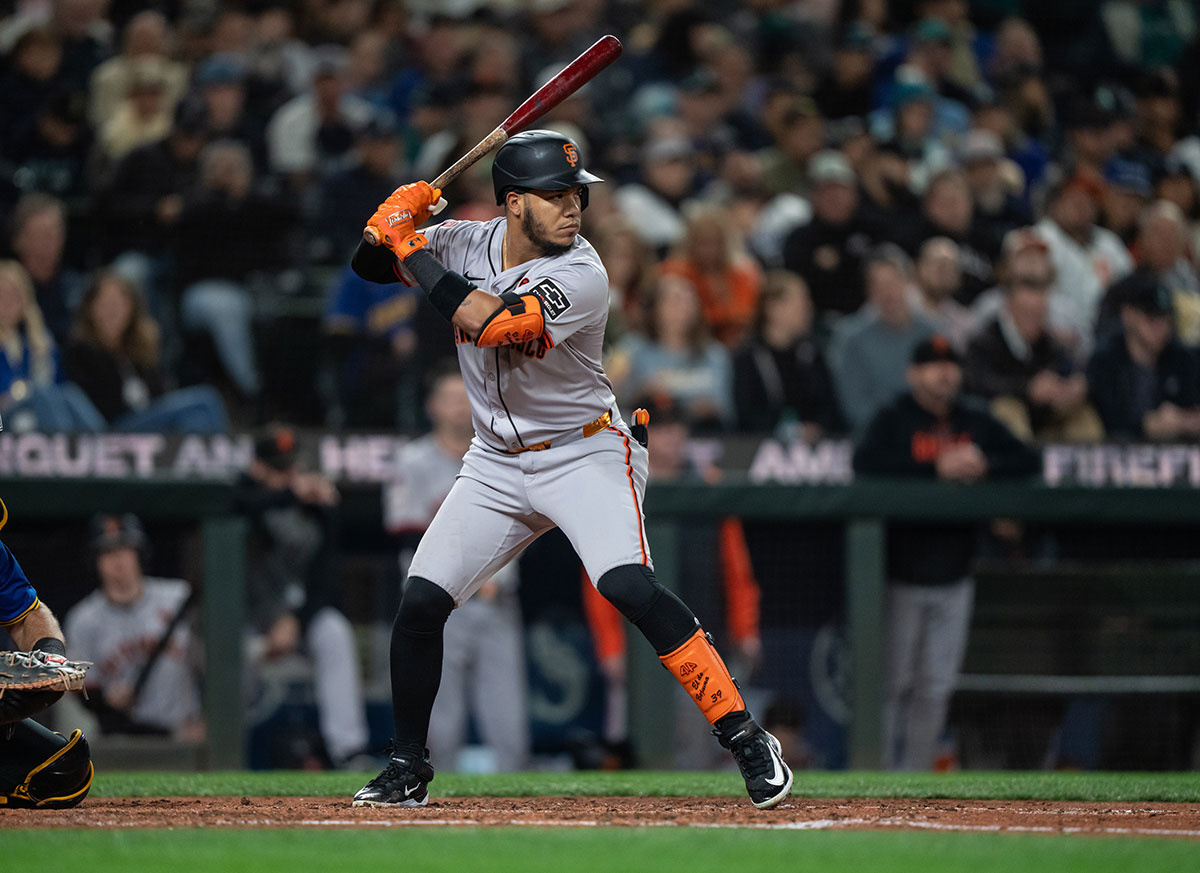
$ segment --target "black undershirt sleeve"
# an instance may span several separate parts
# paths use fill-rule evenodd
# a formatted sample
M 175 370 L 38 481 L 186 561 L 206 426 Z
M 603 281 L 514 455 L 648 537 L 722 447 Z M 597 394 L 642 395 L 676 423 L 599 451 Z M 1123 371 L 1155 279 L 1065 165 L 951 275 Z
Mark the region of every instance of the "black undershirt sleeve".
M 383 245 L 373 246 L 361 239 L 351 260 L 352 268 L 357 275 L 366 280 L 382 284 L 390 284 L 400 281 L 395 269 L 397 259 L 393 253 Z

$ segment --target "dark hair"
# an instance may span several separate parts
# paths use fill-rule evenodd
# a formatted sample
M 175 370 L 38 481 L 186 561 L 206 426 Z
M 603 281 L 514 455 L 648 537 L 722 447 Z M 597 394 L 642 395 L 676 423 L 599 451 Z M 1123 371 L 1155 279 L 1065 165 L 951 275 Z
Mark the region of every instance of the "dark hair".
M 75 339 L 98 348 L 103 348 L 94 319 L 93 308 L 105 283 L 115 283 L 129 300 L 131 307 L 130 318 L 121 335 L 118 349 L 137 367 L 144 370 L 152 370 L 158 366 L 160 350 L 160 329 L 150 314 L 140 289 L 134 281 L 112 269 L 103 269 L 96 272 L 84 293 L 77 310 L 71 333 Z
M 769 271 L 765 274 L 756 307 L 753 324 L 754 333 L 761 336 L 765 326 L 769 307 L 784 297 L 791 288 L 800 287 L 812 306 L 811 292 L 807 283 L 800 274 L 787 270 L 777 269 Z

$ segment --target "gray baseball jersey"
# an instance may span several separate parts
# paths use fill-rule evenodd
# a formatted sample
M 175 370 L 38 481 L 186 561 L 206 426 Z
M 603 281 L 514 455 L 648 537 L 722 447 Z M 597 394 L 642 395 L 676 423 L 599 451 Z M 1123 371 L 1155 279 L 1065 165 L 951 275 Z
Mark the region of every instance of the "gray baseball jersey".
M 610 383 L 601 364 L 602 342 L 608 315 L 608 274 L 593 247 L 580 236 L 567 252 L 501 269 L 505 223 L 503 218 L 487 222 L 447 221 L 426 231 L 430 249 L 448 268 L 462 273 L 475 286 L 491 293 L 534 293 L 541 301 L 545 323 L 544 336 L 523 345 L 479 348 L 462 331 L 456 330 L 458 357 L 471 405 L 476 434 L 457 479 L 417 549 L 409 571 L 446 589 L 459 605 L 538 536 L 556 525 L 567 535 L 593 581 L 618 565 L 651 563 L 642 510 L 648 455 L 621 420 Z M 546 440 L 551 445 L 542 451 L 522 451 Z M 602 426 L 605 413 L 612 421 Z
M 609 296 L 607 273 L 594 248 L 580 236 L 564 255 L 536 259 L 502 271 L 503 217 L 487 222 L 447 221 L 427 231 L 430 249 L 448 268 L 462 273 L 474 286 L 498 296 L 503 292 L 534 293 L 540 299 L 545 320 L 544 336 L 520 346 L 477 348 L 463 332 L 455 330 L 459 361 L 472 406 L 476 433 L 486 446 L 503 451 L 517 449 L 549 439 L 561 438 L 616 407 L 613 389 L 603 369 L 601 359 Z
M 126 607 L 112 604 L 100 590 L 93 591 L 69 611 L 63 624 L 72 657 L 93 661 L 95 665 L 88 673 L 87 687 L 102 688 L 116 683 L 134 684 L 147 658 L 188 596 L 190 587 L 185 580 L 145 577 L 143 596 L 133 605 Z M 130 715 L 137 722 L 169 729 L 177 728 L 185 721 L 201 714 L 197 680 L 191 666 L 191 632 L 186 621 L 177 626 L 168 645 L 153 668 Z

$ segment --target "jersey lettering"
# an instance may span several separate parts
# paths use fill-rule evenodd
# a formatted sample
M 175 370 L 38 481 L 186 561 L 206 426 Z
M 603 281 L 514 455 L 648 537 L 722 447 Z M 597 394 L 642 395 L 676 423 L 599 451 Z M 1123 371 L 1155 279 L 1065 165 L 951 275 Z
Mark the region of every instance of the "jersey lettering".
M 516 347 L 524 356 L 530 358 L 543 359 L 546 353 L 552 346 L 546 334 L 543 334 L 536 339 L 526 343 L 522 346 Z
M 544 278 L 523 293 L 533 293 L 541 300 L 544 317 L 554 321 L 571 307 L 571 301 L 558 285 L 551 278 Z

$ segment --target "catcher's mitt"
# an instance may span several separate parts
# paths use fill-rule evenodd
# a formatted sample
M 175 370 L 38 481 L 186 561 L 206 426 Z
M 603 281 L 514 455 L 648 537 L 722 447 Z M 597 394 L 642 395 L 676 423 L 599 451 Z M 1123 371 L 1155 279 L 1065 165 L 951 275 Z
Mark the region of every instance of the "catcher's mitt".
M 42 711 L 58 700 L 64 692 L 82 689 L 88 668 L 92 666 L 91 662 L 69 660 L 62 656 L 36 650 L 32 652 L 0 652 L 0 726 L 25 719 Z

